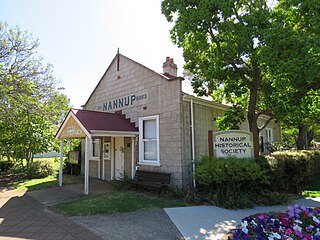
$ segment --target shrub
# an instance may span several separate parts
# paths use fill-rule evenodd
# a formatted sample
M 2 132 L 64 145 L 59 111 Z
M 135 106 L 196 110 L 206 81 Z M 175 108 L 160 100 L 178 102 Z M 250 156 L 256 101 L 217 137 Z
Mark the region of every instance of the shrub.
M 173 199 L 180 199 L 185 197 L 185 191 L 182 191 L 184 190 L 178 188 L 178 187 L 173 188 L 173 187 L 166 186 L 161 192 L 161 196 L 166 198 Z
M 269 179 L 265 170 L 261 168 L 259 164 L 250 159 L 238 159 L 234 158 L 220 159 L 213 159 L 205 155 L 198 164 L 196 170 L 195 176 L 200 188 L 208 193 L 208 201 L 212 204 L 229 208 L 234 208 L 249 207 L 254 204 L 253 200 L 255 195 L 259 195 L 263 189 L 267 189 L 269 186 Z
M 13 165 L 14 164 L 10 161 L 0 161 L 0 172 L 3 173 L 8 171 Z
M 234 158 L 222 159 L 213 159 L 209 157 L 205 156 L 198 164 L 195 177 L 198 182 L 202 185 L 212 190 L 216 190 L 222 188 L 227 188 L 233 192 L 236 193 L 240 191 L 255 190 L 260 189 L 262 185 L 268 185 L 269 183 L 268 178 L 265 173 L 257 163 L 252 160 L 246 159 L 238 159 Z
M 276 152 L 270 155 L 265 157 L 265 161 L 263 164 L 263 160 L 259 159 L 259 164 L 265 168 L 269 173 L 272 180 L 271 189 L 275 191 L 282 192 L 301 194 L 302 190 L 306 187 L 307 180 L 311 177 L 320 172 L 320 151 L 290 151 L 286 152 Z
M 113 189 L 119 191 L 128 190 L 132 188 L 132 180 L 125 174 L 124 174 L 120 177 L 121 178 L 117 180 L 113 180 L 112 179 L 111 184 L 113 188 Z
M 50 164 L 46 162 L 40 161 L 34 161 L 36 162 L 31 162 L 26 168 L 26 177 L 30 179 L 43 178 L 44 178 L 50 175 L 53 175 L 55 171 L 53 166 Z

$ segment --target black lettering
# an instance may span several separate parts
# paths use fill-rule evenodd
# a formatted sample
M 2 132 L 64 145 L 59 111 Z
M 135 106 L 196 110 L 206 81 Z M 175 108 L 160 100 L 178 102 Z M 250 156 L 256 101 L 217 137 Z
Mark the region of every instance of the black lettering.
M 131 95 L 131 101 L 130 105 L 132 105 L 136 98 L 136 96 L 135 95 Z
M 124 98 L 125 102 L 125 106 L 129 106 L 130 100 L 129 98 L 131 97 L 128 96 Z
M 114 100 L 113 101 L 113 109 L 118 108 L 118 99 Z
M 103 111 L 107 111 L 107 102 L 106 102 L 104 103 L 103 104 Z
M 110 100 L 108 103 L 108 110 L 111 110 L 112 108 L 112 104 Z
M 120 99 L 119 100 L 119 108 L 123 107 L 123 98 L 122 98 Z

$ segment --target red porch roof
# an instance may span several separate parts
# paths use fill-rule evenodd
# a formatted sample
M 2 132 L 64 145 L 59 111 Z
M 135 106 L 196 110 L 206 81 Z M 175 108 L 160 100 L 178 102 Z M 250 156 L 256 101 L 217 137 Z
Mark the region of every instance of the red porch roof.
M 77 118 L 82 124 L 86 129 L 88 132 L 92 132 L 93 130 L 98 131 L 111 131 L 132 132 L 138 132 L 138 131 L 123 115 L 114 113 L 110 113 L 102 112 L 87 110 L 71 109 L 71 110 Z
M 130 134 L 130 135 L 138 133 L 138 129 L 123 115 L 118 113 L 110 113 L 102 112 L 87 110 L 74 109 L 70 109 L 70 110 L 60 127 L 56 135 L 56 139 L 73 138 L 83 137 L 86 135 L 88 136 L 95 133 L 110 134 Z

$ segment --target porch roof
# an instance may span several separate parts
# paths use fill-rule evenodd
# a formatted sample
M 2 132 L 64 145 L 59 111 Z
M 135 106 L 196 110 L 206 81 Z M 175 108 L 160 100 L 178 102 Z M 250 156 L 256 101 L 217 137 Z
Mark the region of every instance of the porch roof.
M 77 126 L 82 129 L 86 136 L 90 136 L 95 135 L 98 133 L 106 136 L 109 135 L 133 135 L 138 134 L 137 128 L 126 119 L 123 115 L 115 113 L 110 113 L 87 110 L 74 109 L 70 109 L 70 110 L 60 127 L 60 128 L 56 135 L 56 139 L 75 138 L 72 134 L 64 134 L 67 130 L 66 130 L 70 124 L 70 121 L 74 120 Z

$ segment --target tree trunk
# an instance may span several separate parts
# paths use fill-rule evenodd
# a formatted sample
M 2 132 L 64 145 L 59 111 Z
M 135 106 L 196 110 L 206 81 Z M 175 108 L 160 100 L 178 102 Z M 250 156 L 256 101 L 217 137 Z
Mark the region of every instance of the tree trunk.
M 253 136 L 253 140 L 254 156 L 255 159 L 259 158 L 259 129 L 257 123 L 256 107 L 257 99 L 257 90 L 258 89 L 254 88 L 250 90 L 250 100 L 249 104 L 247 118 L 248 116 L 249 129 L 251 133 L 252 131 Z
M 307 148 L 310 149 L 311 147 L 311 143 L 315 136 L 315 132 L 313 129 L 309 131 L 307 131 L 307 142 L 306 140 L 307 144 Z
M 307 128 L 306 124 L 301 124 L 298 126 L 299 134 L 298 132 L 298 137 L 296 141 L 296 144 L 297 150 L 301 150 L 305 149 L 306 143 Z

